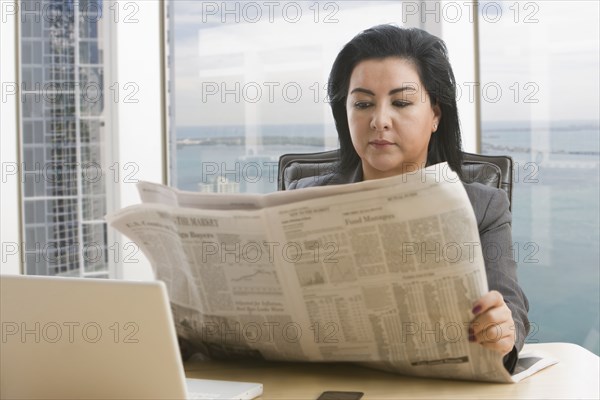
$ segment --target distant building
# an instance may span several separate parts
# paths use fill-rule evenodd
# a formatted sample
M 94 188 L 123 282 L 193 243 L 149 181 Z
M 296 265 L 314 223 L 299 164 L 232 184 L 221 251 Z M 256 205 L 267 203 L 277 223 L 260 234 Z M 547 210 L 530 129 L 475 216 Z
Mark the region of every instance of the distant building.
M 198 192 L 223 193 L 236 193 L 240 192 L 240 184 L 236 182 L 230 181 L 225 177 L 221 176 L 213 178 L 212 182 L 206 183 L 198 183 Z
M 84 2 L 39 0 L 19 2 L 21 27 L 20 33 L 21 119 L 23 218 L 25 249 L 25 274 L 108 277 L 107 232 L 103 217 L 106 213 L 106 172 L 103 168 L 102 154 L 105 137 L 104 90 L 104 21 L 101 17 L 103 4 L 102 0 L 89 0 Z

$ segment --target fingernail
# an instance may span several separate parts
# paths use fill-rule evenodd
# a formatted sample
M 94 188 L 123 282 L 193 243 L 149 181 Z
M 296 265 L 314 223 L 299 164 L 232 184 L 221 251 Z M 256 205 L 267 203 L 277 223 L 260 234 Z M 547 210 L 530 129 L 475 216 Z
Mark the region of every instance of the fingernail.
M 474 332 L 473 328 L 469 328 L 468 331 L 469 336 L 474 336 Z
M 469 341 L 471 342 L 475 342 L 475 337 L 474 335 L 470 333 L 469 336 Z
M 481 310 L 481 306 L 479 305 L 475 306 L 472 310 L 473 315 L 474 314 L 478 314 Z

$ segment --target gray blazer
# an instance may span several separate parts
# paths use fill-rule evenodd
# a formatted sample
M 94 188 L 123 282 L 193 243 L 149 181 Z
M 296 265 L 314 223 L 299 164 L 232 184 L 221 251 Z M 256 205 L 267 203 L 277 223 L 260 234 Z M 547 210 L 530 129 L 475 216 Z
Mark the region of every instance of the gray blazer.
M 518 353 L 522 348 L 530 327 L 527 313 L 529 308 L 528 300 L 518 284 L 516 266 L 512 251 L 512 234 L 511 229 L 512 217 L 509 207 L 508 196 L 504 190 L 494 188 L 478 183 L 463 183 L 474 210 L 478 225 L 482 249 L 488 249 L 492 246 L 494 251 L 483 251 L 489 290 L 496 290 L 502 294 L 507 305 L 512 313 L 516 331 L 516 343 L 514 348 L 504 359 L 506 368 L 512 372 L 518 359 Z M 288 190 L 310 187 L 350 183 L 362 181 L 362 168 L 358 168 L 345 174 L 331 173 L 315 177 L 308 177 L 292 182 L 288 185 Z

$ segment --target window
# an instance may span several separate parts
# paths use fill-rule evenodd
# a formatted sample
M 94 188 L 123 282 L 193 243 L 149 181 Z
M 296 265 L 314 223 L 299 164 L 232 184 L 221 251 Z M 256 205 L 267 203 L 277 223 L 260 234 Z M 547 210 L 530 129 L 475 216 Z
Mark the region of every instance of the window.
M 495 2 L 493 7 L 482 8 L 479 28 L 480 42 L 482 122 L 482 153 L 512 155 L 516 164 L 513 197 L 513 229 L 514 251 L 519 267 L 519 279 L 530 301 L 530 319 L 533 327 L 528 341 L 577 343 L 599 354 L 599 319 L 598 310 L 599 288 L 599 108 L 599 7 L 597 2 L 581 1 L 564 2 L 546 1 L 522 2 Z
M 109 268 L 105 255 L 90 259 L 90 249 L 102 252 L 106 249 L 105 224 L 102 218 L 106 211 L 106 182 L 93 174 L 103 167 L 103 150 L 110 141 L 106 139 L 103 88 L 105 31 L 101 0 L 71 1 L 38 0 L 19 3 L 20 39 L 21 101 L 22 153 L 23 217 L 25 236 L 25 274 L 84 276 L 106 276 Z M 42 230 L 33 229 L 40 226 L 47 228 Z
M 167 61 L 168 75 L 168 118 L 170 146 L 169 176 L 171 185 L 186 190 L 266 193 L 276 190 L 278 158 L 281 154 L 295 152 L 313 152 L 337 148 L 337 137 L 326 96 L 326 82 L 333 60 L 343 45 L 362 29 L 381 23 L 395 23 L 402 26 L 402 2 L 376 1 L 296 2 L 292 1 L 274 2 L 204 2 L 175 0 L 168 3 Z

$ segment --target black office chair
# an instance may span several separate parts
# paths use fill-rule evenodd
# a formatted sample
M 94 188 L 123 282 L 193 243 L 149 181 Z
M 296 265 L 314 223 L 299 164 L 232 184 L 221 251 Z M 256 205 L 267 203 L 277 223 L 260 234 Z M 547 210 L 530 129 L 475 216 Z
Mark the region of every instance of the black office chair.
M 474 154 L 465 152 L 462 166 L 463 180 L 468 183 L 475 182 L 502 189 L 506 191 L 510 202 L 512 203 L 513 161 L 510 156 L 495 156 Z M 298 154 L 283 154 L 279 160 L 278 183 L 278 190 L 286 190 L 290 183 L 305 177 L 324 175 L 332 171 L 338 159 L 338 150 L 321 152 Z

